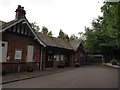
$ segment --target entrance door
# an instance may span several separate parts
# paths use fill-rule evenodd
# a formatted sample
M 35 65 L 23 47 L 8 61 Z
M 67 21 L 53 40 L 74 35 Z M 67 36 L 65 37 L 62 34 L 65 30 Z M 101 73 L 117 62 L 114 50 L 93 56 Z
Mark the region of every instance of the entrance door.
M 47 54 L 46 58 L 46 62 L 45 66 L 46 68 L 50 68 L 53 67 L 53 55 L 52 51 L 48 51 Z

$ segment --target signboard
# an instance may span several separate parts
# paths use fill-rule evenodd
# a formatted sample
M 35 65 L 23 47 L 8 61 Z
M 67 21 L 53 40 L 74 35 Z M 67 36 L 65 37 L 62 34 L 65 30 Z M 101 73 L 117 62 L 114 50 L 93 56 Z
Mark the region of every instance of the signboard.
M 15 52 L 15 60 L 21 60 L 22 54 L 22 50 L 20 50 L 16 49 Z

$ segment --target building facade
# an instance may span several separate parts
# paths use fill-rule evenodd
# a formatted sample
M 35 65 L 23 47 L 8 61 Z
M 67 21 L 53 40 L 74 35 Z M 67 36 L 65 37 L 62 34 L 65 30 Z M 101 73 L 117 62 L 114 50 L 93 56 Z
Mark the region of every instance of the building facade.
M 67 37 L 64 39 L 53 37 L 37 32 L 32 28 L 30 23 L 28 21 L 25 16 L 26 12 L 25 12 L 24 8 L 19 5 L 18 4 L 18 8 L 16 10 L 16 15 L 15 19 L 9 22 L 1 22 L 2 24 L 0 32 L 2 36 L 1 35 L 2 39 L 0 42 L 0 49 L 2 50 L 1 54 L 2 56 L 1 60 L 2 70 L 3 70 L 8 73 L 12 73 L 28 71 L 31 67 L 34 70 L 43 70 L 46 68 L 57 68 L 58 65 L 61 60 L 65 67 L 75 66 L 74 65 L 74 63 L 76 60 L 80 62 L 81 60 L 83 65 L 83 63 L 85 58 L 85 53 L 84 51 L 80 40 L 78 40 L 75 42 L 70 42 L 68 37 Z

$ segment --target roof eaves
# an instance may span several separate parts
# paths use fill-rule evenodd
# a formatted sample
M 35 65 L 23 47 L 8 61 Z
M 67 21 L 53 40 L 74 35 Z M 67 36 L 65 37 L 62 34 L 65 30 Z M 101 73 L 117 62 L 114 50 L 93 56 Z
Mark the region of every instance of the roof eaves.
M 36 38 L 39 42 L 41 44 L 45 47 L 46 47 L 46 44 L 44 43 L 43 42 L 38 36 L 36 32 L 34 31 L 30 25 L 30 24 L 27 19 L 23 19 L 28 23 L 26 23 L 31 30 L 33 34 L 34 34 Z
M 24 20 L 25 19 L 19 19 L 21 20 L 16 20 L 16 22 L 12 23 L 6 27 L 5 28 L 3 24 L 2 31 L 3 32 L 12 26 Z M 9 21 L 8 23 L 10 23 Z M 11 22 L 12 22 L 12 21 L 11 20 Z M 7 24 L 7 23 L 6 22 L 6 24 Z
M 41 41 L 38 37 L 36 33 L 34 32 L 29 23 L 27 19 L 25 18 L 19 20 L 15 20 L 15 22 L 11 23 L 12 21 L 5 24 L 7 25 L 8 23 L 8 26 L 4 27 L 4 24 L 3 27 L 0 28 L 1 29 L 0 32 L 3 32 L 14 25 L 24 20 L 32 32 L 35 36 L 36 38 L 39 42 L 41 44 L 45 47 L 47 46 L 42 42 Z M 14 20 L 13 19 L 13 21 L 14 21 Z

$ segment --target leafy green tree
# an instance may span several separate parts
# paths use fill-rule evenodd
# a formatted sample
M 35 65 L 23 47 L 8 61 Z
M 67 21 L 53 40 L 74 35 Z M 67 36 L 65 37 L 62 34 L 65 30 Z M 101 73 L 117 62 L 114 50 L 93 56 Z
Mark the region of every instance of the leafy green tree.
M 48 28 L 44 26 L 43 25 L 41 33 L 46 34 L 48 34 Z
M 88 52 L 93 54 L 96 53 L 103 54 L 106 58 L 110 60 L 111 59 L 115 58 L 119 59 L 120 57 L 119 55 L 120 51 L 120 16 L 119 18 L 120 12 L 120 3 L 104 3 L 104 4 L 101 8 L 101 10 L 103 14 L 103 16 L 102 17 L 98 16 L 98 18 L 93 20 L 92 23 L 92 28 L 88 28 L 90 27 L 85 28 L 85 34 L 84 32 L 85 37 L 85 41 L 84 45 L 85 47 L 88 51 Z
M 67 35 L 61 30 L 63 29 L 60 29 L 58 38 L 65 39 L 63 38 Z
M 48 31 L 48 35 L 51 36 L 53 35 L 51 30 L 49 33 Z
M 79 32 L 78 35 L 80 36 L 79 39 L 81 39 L 84 43 L 85 37 L 85 36 L 83 32 Z
M 69 39 L 71 41 L 77 40 L 79 38 L 73 34 L 72 34 Z
M 32 22 L 34 23 L 31 23 L 31 27 L 36 31 L 39 32 L 40 29 L 36 22 Z

